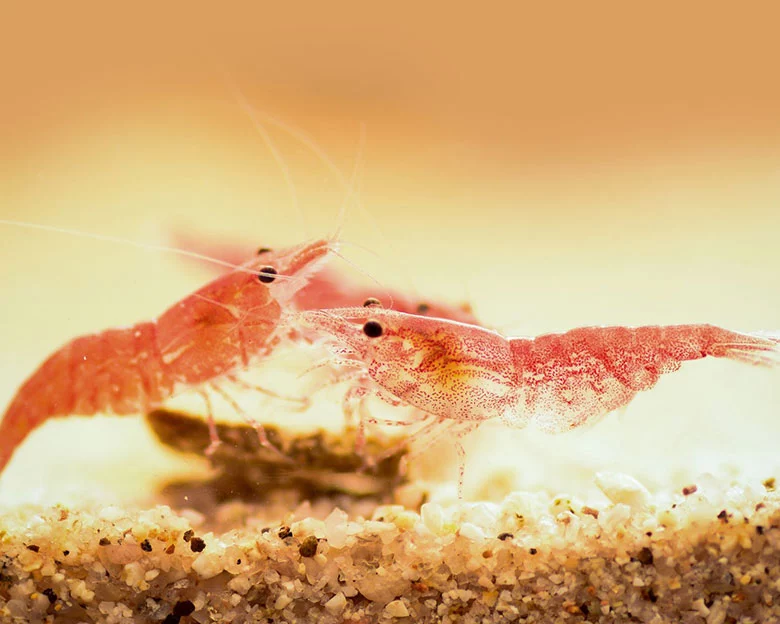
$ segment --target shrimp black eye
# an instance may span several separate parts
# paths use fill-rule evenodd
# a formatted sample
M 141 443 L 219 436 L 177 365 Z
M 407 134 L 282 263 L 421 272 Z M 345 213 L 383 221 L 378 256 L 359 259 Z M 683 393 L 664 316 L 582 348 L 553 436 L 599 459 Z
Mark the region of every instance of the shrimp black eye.
M 430 311 L 430 307 L 428 304 L 424 303 L 420 303 L 417 307 L 417 313 L 422 315 L 426 314 Z
M 275 276 L 278 274 L 276 269 L 272 267 L 268 266 L 260 269 L 260 273 L 257 275 L 257 279 L 262 283 L 269 283 L 273 282 L 276 278 Z
M 257 254 L 257 255 L 261 255 L 272 251 L 272 249 L 268 247 L 262 247 L 258 249 Z
M 372 297 L 368 297 L 365 301 L 364 300 L 363 307 L 382 307 L 381 301 L 376 298 Z
M 370 338 L 375 338 L 380 337 L 383 333 L 383 327 L 379 322 L 375 321 L 367 321 L 363 327 L 363 331 L 366 336 Z

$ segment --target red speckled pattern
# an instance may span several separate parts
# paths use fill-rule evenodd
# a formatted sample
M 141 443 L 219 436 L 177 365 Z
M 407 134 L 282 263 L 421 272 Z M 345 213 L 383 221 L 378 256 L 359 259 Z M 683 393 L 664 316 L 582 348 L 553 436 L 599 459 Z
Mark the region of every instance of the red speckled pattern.
M 521 427 L 531 421 L 547 432 L 562 432 L 587 423 L 629 403 L 637 392 L 652 388 L 662 374 L 678 370 L 682 362 L 710 356 L 727 358 L 757 365 L 775 365 L 780 362 L 777 338 L 735 332 L 710 325 L 693 325 L 630 327 L 589 327 L 531 338 L 507 338 L 484 328 L 437 319 L 428 319 L 381 309 L 352 308 L 303 314 L 306 323 L 328 333 L 351 349 L 354 356 L 366 362 L 369 378 L 396 397 L 439 418 L 474 422 L 499 417 L 510 426 Z M 369 339 L 361 329 L 366 320 L 377 320 L 384 330 L 381 336 Z

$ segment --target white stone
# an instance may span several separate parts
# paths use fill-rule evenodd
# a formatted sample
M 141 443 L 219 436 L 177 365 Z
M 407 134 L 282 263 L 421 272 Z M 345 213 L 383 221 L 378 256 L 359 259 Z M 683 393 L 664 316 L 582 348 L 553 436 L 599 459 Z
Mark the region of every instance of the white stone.
M 420 512 L 423 523 L 433 534 L 437 535 L 442 533 L 444 524 L 444 516 L 443 511 L 440 505 L 433 503 L 426 503 L 421 506 Z
M 136 561 L 126 564 L 124 568 L 125 583 L 131 587 L 135 587 L 139 585 L 144 578 L 145 572 L 142 565 Z
M 248 592 L 252 585 L 249 579 L 245 574 L 234 576 L 227 584 L 228 588 L 237 593 L 243 595 Z
M 201 578 L 206 579 L 212 578 L 223 571 L 223 564 L 221 560 L 221 557 L 214 553 L 204 552 L 195 559 L 192 563 L 192 568 Z
M 642 484 L 632 477 L 622 473 L 608 472 L 604 471 L 596 474 L 595 479 L 596 484 L 607 497 L 614 503 L 622 503 L 628 505 L 634 509 L 639 509 L 647 507 L 649 505 L 651 498 L 650 492 Z
M 324 523 L 324 536 L 330 546 L 337 549 L 341 549 L 346 545 L 347 535 L 347 525 L 348 517 L 346 513 L 336 507 L 326 519 Z
M 330 613 L 335 615 L 341 612 L 345 608 L 346 604 L 346 600 L 345 596 L 343 592 L 339 592 L 325 603 L 324 607 Z
M 459 530 L 460 535 L 474 541 L 480 541 L 485 539 L 486 535 L 484 531 L 478 526 L 474 524 L 469 522 L 464 522 L 461 526 Z
M 400 600 L 395 600 L 387 604 L 384 610 L 386 614 L 391 617 L 400 618 L 409 616 L 409 612 L 406 606 L 403 601 L 399 599 Z

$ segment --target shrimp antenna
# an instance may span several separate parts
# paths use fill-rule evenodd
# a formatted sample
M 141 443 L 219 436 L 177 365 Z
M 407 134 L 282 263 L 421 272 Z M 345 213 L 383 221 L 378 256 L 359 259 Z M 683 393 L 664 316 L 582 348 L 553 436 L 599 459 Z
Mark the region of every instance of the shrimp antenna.
M 390 306 L 392 309 L 393 302 L 393 298 L 386 286 L 382 284 L 379 280 L 374 277 L 369 273 L 347 258 L 337 250 L 334 249 L 330 252 L 340 258 L 354 269 L 367 277 L 374 283 L 386 294 L 390 301 Z
M 278 119 L 265 112 L 256 109 L 247 104 L 252 110 L 256 118 L 261 118 L 266 123 L 278 128 L 298 141 L 305 146 L 317 156 L 325 166 L 338 180 L 343 190 L 349 190 L 349 184 L 347 179 L 324 149 L 302 130 Z
M 263 122 L 278 128 L 298 141 L 315 154 L 330 172 L 334 175 L 346 194 L 338 215 L 338 226 L 333 238 L 338 238 L 343 228 L 350 199 L 354 193 L 355 181 L 363 163 L 362 154 L 364 148 L 366 128 L 365 122 L 361 122 L 361 131 L 358 152 L 350 179 L 347 179 L 343 173 L 324 149 L 310 136 L 306 132 L 263 111 L 257 109 L 247 102 L 245 98 L 241 98 L 243 106 L 256 124 Z M 361 215 L 371 228 L 378 234 L 381 239 L 387 239 L 376 220 L 371 216 L 358 197 L 356 205 Z M 386 293 L 386 288 L 374 278 L 363 271 L 361 271 L 382 288 Z M 339 254 L 341 258 L 348 262 L 351 266 L 355 265 Z M 378 256 L 377 252 L 371 252 Z
M 334 174 L 344 190 L 351 195 L 352 182 L 347 180 L 344 175 L 324 150 L 306 133 L 300 129 L 272 116 L 267 113 L 255 110 L 255 114 L 262 117 L 263 121 L 280 129 L 302 143 L 320 158 L 329 171 Z M 358 200 L 356 205 L 361 216 L 371 229 L 379 236 L 380 240 L 387 242 L 387 238 L 376 220 L 363 205 L 362 201 Z M 404 272 L 412 285 L 412 290 L 418 295 L 417 289 L 410 277 L 409 267 L 404 267 Z M 343 219 L 342 210 L 338 218 Z M 337 231 L 341 232 L 341 225 Z M 392 243 L 387 244 L 392 248 Z
M 259 271 L 203 254 L 170 246 L 147 243 L 108 235 L 91 233 L 62 227 L 28 222 L 0 219 L 0 225 L 7 225 L 63 234 L 84 238 L 136 247 L 152 251 L 157 251 L 167 253 L 172 253 L 201 260 L 242 272 L 259 275 Z M 275 274 L 274 278 L 295 279 L 291 277 Z
M 356 181 L 358 178 L 358 172 L 362 172 L 364 157 L 363 153 L 366 141 L 366 126 L 365 122 L 361 122 L 359 140 L 357 151 L 354 164 L 346 190 L 346 194 L 341 204 L 337 218 L 337 229 L 333 236 L 334 239 L 339 239 L 345 223 L 348 206 L 353 194 L 355 194 Z M 358 198 L 358 205 L 361 205 Z M 357 196 L 359 197 L 359 190 Z
M 304 131 L 265 112 L 253 108 L 256 117 L 261 119 L 265 123 L 278 128 L 298 141 L 314 153 L 335 177 L 344 191 L 349 192 L 351 187 L 350 182 L 336 165 L 326 151 L 310 136 Z M 365 222 L 383 239 L 387 238 L 383 233 L 377 223 L 359 200 L 356 205 Z
M 360 135 L 357 153 L 350 178 L 346 190 L 346 195 L 343 201 L 338 214 L 338 227 L 333 237 L 341 244 L 345 241 L 339 240 L 345 222 L 347 209 L 351 198 L 354 193 L 358 178 L 358 174 L 362 171 L 364 161 L 363 152 L 365 146 L 366 136 L 366 126 L 365 122 L 361 122 L 360 127 Z M 356 264 L 334 249 L 333 253 L 357 271 L 367 277 L 374 283 L 386 294 L 390 301 L 391 308 L 393 304 L 393 298 L 389 291 L 382 283 L 369 273 L 361 268 Z M 377 252 L 369 249 L 356 243 L 348 243 L 348 244 L 366 251 L 376 256 L 380 256 Z M 339 177 L 343 177 L 339 170 Z M 361 205 L 358 199 L 357 205 Z
M 360 243 L 355 242 L 350 240 L 340 239 L 339 242 L 339 246 L 344 247 L 352 247 L 360 250 L 375 258 L 381 259 L 382 255 L 374 249 Z
M 306 221 L 301 210 L 297 192 L 290 170 L 283 156 L 276 146 L 266 128 L 260 120 L 259 111 L 252 107 L 243 93 L 223 69 L 222 78 L 238 104 L 247 115 L 276 162 L 284 178 L 290 196 L 293 209 L 300 223 L 305 238 L 309 238 L 306 225 Z

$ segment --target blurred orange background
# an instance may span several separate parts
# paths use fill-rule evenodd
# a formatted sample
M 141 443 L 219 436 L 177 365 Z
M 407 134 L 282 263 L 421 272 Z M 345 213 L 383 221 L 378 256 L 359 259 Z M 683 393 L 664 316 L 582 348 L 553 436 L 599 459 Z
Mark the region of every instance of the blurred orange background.
M 772 2 L 723 9 L 711 4 L 499 4 L 466 10 L 444 3 L 240 3 L 219 10 L 192 3 L 115 5 L 98 2 L 5 8 L 0 45 L 3 96 L 0 100 L 0 217 L 161 245 L 177 227 L 211 238 L 277 246 L 335 232 L 345 192 L 317 155 L 277 128 L 268 128 L 295 185 L 299 208 L 295 208 L 282 170 L 237 99 L 232 83 L 250 105 L 308 133 L 348 177 L 359 154 L 359 207 L 350 206 L 342 229 L 349 257 L 381 282 L 452 300 L 470 300 L 485 323 L 511 334 L 534 334 L 582 325 L 711 322 L 742 330 L 780 329 L 780 84 L 777 79 L 779 9 Z M 75 335 L 152 317 L 205 280 L 209 273 L 169 254 L 66 235 L 1 225 L 2 348 L 0 394 L 5 402 L 45 355 Z M 760 475 L 779 469 L 774 450 L 780 433 L 778 375 L 722 363 L 690 365 L 631 406 L 625 417 L 584 433 L 597 441 L 586 468 L 566 469 L 550 487 L 562 487 L 604 466 L 636 471 L 664 484 L 675 474 L 715 469 L 724 459 Z M 562 466 L 587 442 L 569 436 L 545 440 L 536 460 L 520 460 L 525 486 L 551 481 L 545 465 Z M 20 490 L 22 474 L 44 489 L 51 475 L 19 466 L 2 487 Z M 46 450 L 42 435 L 30 440 L 30 458 Z M 661 452 L 671 458 L 661 475 L 653 470 Z M 701 441 L 701 461 L 688 445 Z M 365 145 L 360 153 L 361 124 L 366 124 Z

